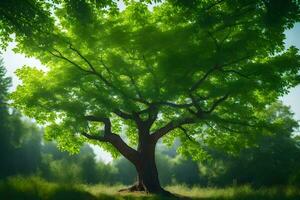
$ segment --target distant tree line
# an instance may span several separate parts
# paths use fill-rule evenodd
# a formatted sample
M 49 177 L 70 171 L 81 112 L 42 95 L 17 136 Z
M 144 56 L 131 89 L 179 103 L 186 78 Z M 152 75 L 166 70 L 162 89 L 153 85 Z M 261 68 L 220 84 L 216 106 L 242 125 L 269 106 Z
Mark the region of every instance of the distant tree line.
M 290 184 L 295 185 L 300 185 L 300 149 L 299 136 L 292 133 L 299 126 L 292 118 L 292 114 L 288 108 L 279 103 L 270 106 L 268 115 L 271 120 L 282 120 L 283 127 L 277 130 L 271 135 L 260 134 L 253 137 L 251 144 L 241 145 L 235 152 L 227 151 L 220 146 L 220 148 L 213 148 L 207 147 L 207 157 L 202 162 L 194 161 L 187 157 L 183 157 L 175 152 L 177 148 L 179 141 L 171 146 L 171 149 L 159 143 L 156 158 L 157 166 L 160 173 L 160 180 L 163 185 L 178 184 L 209 186 L 226 186 L 234 184 L 250 184 L 257 187 L 261 186 L 282 185 Z M 58 150 L 55 143 L 42 140 L 43 131 L 32 122 L 23 118 L 22 115 L 15 110 L 9 108 L 7 104 L 8 100 L 8 89 L 11 83 L 10 78 L 6 77 L 2 61 L 0 59 L 0 132 L 1 136 L 0 143 L 0 179 L 4 179 L 10 176 L 19 175 L 36 175 L 50 181 L 61 182 L 96 184 L 100 183 L 107 184 L 115 184 L 117 183 L 129 185 L 136 180 L 136 173 L 133 165 L 123 158 L 114 160 L 112 163 L 106 164 L 102 161 L 96 161 L 94 152 L 91 147 L 87 145 L 82 147 L 79 154 L 74 155 Z M 231 145 L 236 145 L 234 140 Z

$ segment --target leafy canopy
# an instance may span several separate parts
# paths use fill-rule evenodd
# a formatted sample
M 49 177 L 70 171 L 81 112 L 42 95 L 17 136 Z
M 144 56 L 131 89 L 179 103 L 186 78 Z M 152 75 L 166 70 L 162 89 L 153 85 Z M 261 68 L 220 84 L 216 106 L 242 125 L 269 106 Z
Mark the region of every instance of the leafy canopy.
M 113 132 L 117 134 L 123 133 L 132 146 L 137 145 L 138 128 L 131 116 L 137 116 L 142 120 L 153 119 L 150 129 L 151 134 L 159 130 L 158 138 L 164 136 L 167 129 L 173 133 L 165 136 L 165 142 L 171 144 L 175 137 L 180 137 L 183 145 L 182 152 L 187 151 L 197 157 L 201 156 L 199 144 L 213 143 L 218 146 L 223 144 L 230 149 L 230 141 L 240 140 L 245 135 L 250 138 L 258 133 L 280 127 L 277 122 L 269 123 L 264 114 L 264 109 L 292 87 L 299 83 L 300 57 L 295 47 L 284 50 L 284 30 L 292 27 L 300 19 L 299 0 L 248 0 L 242 1 L 230 0 L 172 0 L 160 1 L 151 11 L 148 6 L 152 1 L 124 1 L 126 5 L 124 9 L 119 9 L 114 1 L 70 0 L 56 0 L 51 1 L 29 0 L 21 2 L 4 0 L 0 4 L 0 26 L 4 29 L 0 33 L 2 41 L 9 41 L 9 35 L 13 33 L 18 44 L 16 51 L 38 59 L 49 69 L 45 71 L 26 66 L 16 72 L 22 83 L 13 94 L 14 106 L 46 126 L 46 137 L 56 139 L 61 148 L 76 152 L 87 139 L 80 133 L 87 133 L 91 136 L 105 134 L 101 123 L 87 121 L 86 116 L 90 115 L 110 118 Z M 107 149 L 113 151 L 112 145 L 105 143 L 98 143 Z

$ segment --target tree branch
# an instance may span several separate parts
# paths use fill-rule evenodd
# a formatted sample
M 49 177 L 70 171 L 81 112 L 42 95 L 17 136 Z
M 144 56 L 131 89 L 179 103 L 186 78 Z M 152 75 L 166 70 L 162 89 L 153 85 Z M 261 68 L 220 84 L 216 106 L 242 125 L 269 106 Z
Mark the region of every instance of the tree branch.
M 125 75 L 130 78 L 131 83 L 135 89 L 139 98 L 142 99 L 143 99 L 141 92 L 138 87 L 132 75 Z M 100 61 L 102 65 L 108 73 L 109 74 L 116 79 L 117 79 L 115 75 L 109 68 L 105 63 L 101 55 Z
M 157 130 L 152 134 L 154 141 L 156 141 L 165 135 L 169 132 L 177 128 L 183 127 L 182 126 L 182 125 L 195 123 L 197 119 L 199 119 L 205 117 L 205 114 L 209 114 L 213 112 L 219 104 L 220 104 L 224 101 L 229 97 L 229 94 L 227 94 L 222 97 L 214 102 L 210 109 L 207 111 L 198 110 L 198 112 L 195 112 L 191 111 L 198 117 L 196 118 L 187 118 L 175 120 L 168 123 L 164 126 Z
M 193 103 L 179 104 L 174 103 L 170 102 L 165 102 L 162 101 L 158 102 L 153 102 L 152 104 L 157 106 L 161 105 L 163 106 L 167 106 L 175 108 L 186 108 L 190 107 L 194 105 Z
M 69 48 L 73 51 L 76 52 L 77 55 L 86 62 L 92 71 L 92 73 L 99 77 L 106 85 L 117 90 L 120 90 L 117 88 L 99 73 L 98 73 L 96 69 L 86 57 L 84 56 L 83 55 L 80 51 L 74 48 L 71 43 L 67 43 L 69 44 Z
M 124 112 L 119 109 L 117 109 L 112 112 L 114 113 L 118 116 L 124 119 L 132 119 L 133 121 L 134 118 L 132 114 L 129 114 Z
M 229 94 L 227 94 L 225 95 L 219 99 L 216 100 L 208 111 L 204 111 L 204 113 L 208 113 L 208 114 L 213 112 L 219 104 L 220 104 L 224 101 L 229 97 Z
M 97 73 L 96 69 L 94 67 L 89 61 L 86 57 L 81 54 L 80 51 L 74 48 L 71 43 L 69 43 L 69 47 L 72 51 L 76 52 L 77 55 L 79 55 L 79 57 L 85 61 L 93 72 L 96 73 Z
M 129 78 L 132 84 L 136 91 L 138 96 L 140 99 L 144 99 L 142 94 L 138 87 L 136 82 L 133 77 L 133 76 L 128 75 Z
M 216 47 L 216 50 L 219 51 L 221 47 L 220 46 L 218 40 L 217 41 L 216 37 L 214 37 L 213 33 L 212 33 L 209 31 L 207 31 L 207 32 L 209 36 L 213 41 Z
M 238 71 L 232 69 L 226 70 L 221 69 L 222 72 L 229 73 L 233 73 L 238 75 L 244 78 L 249 79 L 250 79 L 250 77 Z
M 56 57 L 64 60 L 70 63 L 75 66 L 75 67 L 81 71 L 86 72 L 84 73 L 89 73 L 90 75 L 91 71 L 85 69 L 81 67 L 81 66 L 74 62 L 62 55 L 62 53 L 54 48 L 53 49 L 54 51 L 58 53 L 58 55 L 50 51 L 48 51 L 50 54 Z
M 137 151 L 126 144 L 119 135 L 112 133 L 108 135 L 100 136 L 95 136 L 84 132 L 80 134 L 84 136 L 87 138 L 92 140 L 96 140 L 102 142 L 107 142 L 113 145 L 123 156 L 129 160 L 134 163 L 137 163 L 139 160 Z
M 242 57 L 235 60 L 231 61 L 230 62 L 219 65 L 217 65 L 206 72 L 203 77 L 198 80 L 189 90 L 191 92 L 192 92 L 198 88 L 200 84 L 202 84 L 207 78 L 207 77 L 215 71 L 219 70 L 222 71 L 222 68 L 230 65 L 236 64 L 242 61 L 244 61 L 250 58 L 252 56 L 247 55 L 247 56 Z
M 186 129 L 184 127 L 180 126 L 178 128 L 183 131 L 186 136 L 189 140 L 194 142 L 194 138 L 193 140 L 192 137 L 188 134 Z
M 107 137 L 103 136 L 96 135 L 92 135 L 85 132 L 82 132 L 81 135 L 85 136 L 87 138 L 92 140 L 96 140 L 102 142 L 108 142 L 108 141 Z
M 109 118 L 96 116 L 90 115 L 84 117 L 89 121 L 101 122 L 104 123 L 104 135 L 102 136 L 97 136 L 86 133 L 80 133 L 84 136 L 89 139 L 96 140 L 102 142 L 108 142 L 112 144 L 122 155 L 134 163 L 138 162 L 138 152 L 126 144 L 120 136 L 114 133 L 112 133 L 111 128 L 111 122 Z
M 77 50 L 73 47 L 69 47 L 69 48 L 77 53 L 84 61 L 88 63 L 89 66 L 92 71 L 88 70 L 85 69 L 76 63 L 69 59 L 64 56 L 63 55 L 61 52 L 56 49 L 53 48 L 59 55 L 54 54 L 53 52 L 49 51 L 50 54 L 56 57 L 64 60 L 70 63 L 76 67 L 80 70 L 86 73 L 88 73 L 97 76 L 106 86 L 111 88 L 118 92 L 120 94 L 129 99 L 134 100 L 132 101 L 137 101 L 146 104 L 148 103 L 144 100 L 140 98 L 137 98 L 131 97 L 123 91 L 115 86 L 111 83 L 103 76 L 99 73 L 98 73 L 91 63 Z
M 192 92 L 198 88 L 198 86 L 204 82 L 210 74 L 212 74 L 218 67 L 216 66 L 212 68 L 205 73 L 203 77 L 198 80 L 189 90 L 191 92 Z
M 176 120 L 176 121 L 174 120 L 168 123 L 164 126 L 160 128 L 153 133 L 151 135 L 153 140 L 156 141 L 158 140 L 169 132 L 185 124 L 191 124 L 196 122 L 196 118 L 184 118 L 182 119 Z
M 157 118 L 159 111 L 156 105 L 151 105 L 149 108 L 148 114 L 149 116 L 147 122 L 147 126 L 149 127 L 149 131 L 151 127 Z
M 244 126 L 254 128 L 261 128 L 261 126 L 257 126 L 249 123 L 250 120 L 246 121 L 242 121 L 238 119 L 224 119 L 218 116 L 214 115 L 213 114 L 211 119 L 217 122 L 225 123 L 235 125 Z
M 252 57 L 250 56 L 252 55 L 248 55 L 244 56 L 235 60 L 233 60 L 229 62 L 223 64 L 218 67 L 221 68 L 231 65 L 236 64 L 240 62 L 244 61 Z
M 213 8 L 214 7 L 220 4 L 226 0 L 219 0 L 215 2 L 208 6 L 203 9 L 204 12 L 206 12 Z
M 109 118 L 96 116 L 89 115 L 84 117 L 89 121 L 100 122 L 104 123 L 104 134 L 107 135 L 112 134 L 111 129 L 111 123 Z

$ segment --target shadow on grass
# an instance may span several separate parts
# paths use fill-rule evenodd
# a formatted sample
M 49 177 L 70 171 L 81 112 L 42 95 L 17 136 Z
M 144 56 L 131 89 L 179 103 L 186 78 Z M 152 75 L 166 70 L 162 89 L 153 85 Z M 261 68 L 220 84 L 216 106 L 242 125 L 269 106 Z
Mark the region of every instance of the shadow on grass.
M 41 193 L 36 191 L 30 190 L 25 191 L 14 189 L 16 188 L 8 187 L 1 187 L 0 192 L 0 199 L 7 200 L 70 200 L 96 200 L 96 198 L 92 195 L 87 192 L 78 190 L 73 188 L 62 188 L 56 189 L 50 193 L 49 194 L 41 195 Z
M 39 178 L 34 177 L 28 178 L 14 177 L 7 180 L 0 182 L 0 199 L 3 200 L 98 200 L 93 195 L 81 189 L 74 186 L 62 185 L 47 182 Z

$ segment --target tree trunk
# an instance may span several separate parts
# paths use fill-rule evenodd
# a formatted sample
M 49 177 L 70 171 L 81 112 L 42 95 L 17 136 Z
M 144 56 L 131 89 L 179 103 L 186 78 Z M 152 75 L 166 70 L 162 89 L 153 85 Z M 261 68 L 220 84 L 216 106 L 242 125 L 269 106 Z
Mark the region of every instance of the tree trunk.
M 146 192 L 153 193 L 160 193 L 164 192 L 160 184 L 158 176 L 158 173 L 155 160 L 155 152 L 153 148 L 152 152 L 146 152 L 150 154 L 147 154 L 143 152 L 140 155 L 140 159 L 137 165 L 135 166 L 137 171 L 138 179 L 138 185 L 143 186 L 143 187 Z
M 139 156 L 138 157 L 138 161 L 134 163 L 133 163 L 136 169 L 137 173 L 137 182 L 131 187 L 127 189 L 121 190 L 122 191 L 143 191 L 149 193 L 164 195 L 166 195 L 170 196 L 171 194 L 163 189 L 160 184 L 158 173 L 155 160 L 155 145 L 156 143 L 151 141 L 151 140 L 146 139 L 142 141 L 144 142 L 140 142 L 138 149 Z
M 157 139 L 149 133 L 151 125 L 151 123 L 143 122 L 138 120 L 137 124 L 139 132 L 139 138 L 138 142 L 137 155 L 135 160 L 131 160 L 125 156 L 130 162 L 132 162 L 136 169 L 137 173 L 137 183 L 131 187 L 124 190 L 135 191 L 144 191 L 150 193 L 158 194 L 163 195 L 172 196 L 172 194 L 166 191 L 161 187 L 158 175 L 158 171 L 156 166 L 155 157 L 155 150 Z

